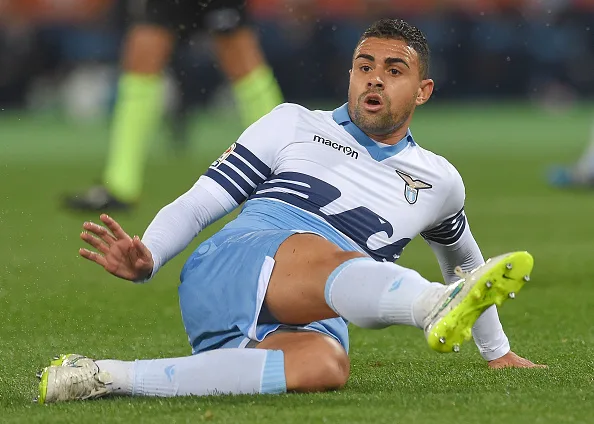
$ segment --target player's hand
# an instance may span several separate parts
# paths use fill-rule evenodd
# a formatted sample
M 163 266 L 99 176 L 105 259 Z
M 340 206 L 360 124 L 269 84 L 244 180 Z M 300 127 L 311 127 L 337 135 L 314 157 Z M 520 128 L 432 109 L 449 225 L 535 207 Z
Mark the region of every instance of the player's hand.
M 536 364 L 532 362 L 515 354 L 514 352 L 510 351 L 505 355 L 497 359 L 488 362 L 488 366 L 493 369 L 510 368 L 548 368 L 548 365 Z
M 154 264 L 152 256 L 149 250 L 141 241 L 138 236 L 130 237 L 115 220 L 103 213 L 100 218 L 107 228 L 92 222 L 87 222 L 83 224 L 84 231 L 80 235 L 83 240 L 99 252 L 95 252 L 82 247 L 78 252 L 81 256 L 102 266 L 105 270 L 118 277 L 132 281 L 143 280 L 151 274 Z

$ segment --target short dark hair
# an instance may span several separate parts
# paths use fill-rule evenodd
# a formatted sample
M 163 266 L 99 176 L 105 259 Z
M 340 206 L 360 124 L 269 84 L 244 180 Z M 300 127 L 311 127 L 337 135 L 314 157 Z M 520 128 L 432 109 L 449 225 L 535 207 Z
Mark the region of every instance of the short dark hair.
M 423 33 L 416 27 L 400 19 L 390 19 L 384 18 L 375 22 L 365 30 L 358 42 L 357 46 L 366 39 L 371 38 L 376 38 L 393 39 L 405 41 L 409 47 L 413 48 L 417 53 L 419 58 L 420 72 L 423 79 L 428 78 L 429 72 L 429 57 L 430 53 L 427 41 Z

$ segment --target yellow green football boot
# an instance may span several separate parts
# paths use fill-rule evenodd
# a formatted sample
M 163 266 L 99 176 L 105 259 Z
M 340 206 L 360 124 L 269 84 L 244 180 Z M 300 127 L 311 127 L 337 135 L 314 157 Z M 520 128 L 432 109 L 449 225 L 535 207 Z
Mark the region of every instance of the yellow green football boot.
M 82 355 L 76 354 L 61 354 L 54 357 L 50 363 L 50 366 L 86 366 L 93 362 L 93 360 L 89 358 Z
M 68 354 L 54 357 L 49 366 L 38 372 L 36 375 L 39 380 L 39 392 L 38 397 L 33 400 L 37 403 L 43 404 L 73 400 L 82 400 L 96 398 L 104 396 L 110 393 L 110 385 L 112 381 L 110 375 L 105 372 L 100 372 L 98 367 L 93 360 L 84 356 L 76 354 Z
M 424 329 L 427 342 L 432 349 L 439 352 L 459 352 L 461 344 L 472 337 L 472 328 L 475 322 L 486 309 L 493 305 L 501 306 L 507 299 L 513 299 L 529 279 L 533 266 L 533 257 L 527 252 L 512 252 L 489 259 L 486 263 L 468 273 L 464 273 L 458 268 L 455 272 L 462 278 L 457 282 L 449 285 L 432 310 L 424 320 Z

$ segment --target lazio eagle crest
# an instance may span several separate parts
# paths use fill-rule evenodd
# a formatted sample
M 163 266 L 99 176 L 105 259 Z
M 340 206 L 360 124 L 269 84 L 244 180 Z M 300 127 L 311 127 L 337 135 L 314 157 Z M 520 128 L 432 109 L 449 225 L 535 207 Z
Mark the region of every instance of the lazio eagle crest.
M 414 180 L 411 176 L 400 171 L 396 170 L 397 174 L 403 179 L 405 183 L 404 196 L 408 203 L 412 205 L 416 202 L 418 198 L 419 190 L 424 189 L 429 189 L 433 186 L 429 184 L 420 180 Z

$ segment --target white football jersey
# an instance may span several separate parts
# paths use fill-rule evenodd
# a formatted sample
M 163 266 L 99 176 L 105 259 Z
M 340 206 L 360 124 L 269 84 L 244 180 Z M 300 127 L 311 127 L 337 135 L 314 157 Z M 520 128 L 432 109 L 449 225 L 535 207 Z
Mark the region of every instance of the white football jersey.
M 454 167 L 443 158 L 420 147 L 409 133 L 396 145 L 386 145 L 373 141 L 351 122 L 345 105 L 333 111 L 311 111 L 295 104 L 282 104 L 249 127 L 241 136 L 199 179 L 193 187 L 158 213 L 147 229 L 142 239 L 151 253 L 154 263 L 152 277 L 162 265 L 182 251 L 202 229 L 234 209 L 246 200 L 241 213 L 221 230 L 237 228 L 257 230 L 286 229 L 319 234 L 345 250 L 362 251 L 378 261 L 395 261 L 409 241 L 420 234 L 427 239 L 438 261 L 446 283 L 458 279 L 454 271 L 457 265 L 469 271 L 484 263 L 480 250 L 472 235 L 463 210 L 465 195 L 462 179 Z M 495 307 L 490 307 L 475 323 L 473 335 L 483 357 L 487 360 L 498 358 L 510 351 L 509 342 L 503 330 Z
M 247 199 L 247 205 L 258 199 L 267 199 L 300 211 L 306 216 L 321 220 L 333 228 L 353 248 L 367 253 L 377 260 L 395 261 L 409 241 L 419 234 L 431 241 L 446 245 L 455 243 L 464 231 L 466 220 L 463 210 L 465 192 L 462 180 L 458 172 L 446 159 L 420 147 L 409 132 L 405 138 L 395 145 L 387 145 L 373 141 L 350 121 L 346 104 L 333 111 L 311 111 L 296 104 L 282 104 L 248 128 L 243 134 L 208 170 L 203 178 L 211 178 L 216 184 L 206 184 L 212 194 L 236 206 Z M 307 224 L 303 220 L 300 228 L 291 229 L 308 231 Z

